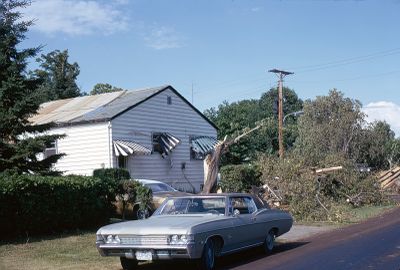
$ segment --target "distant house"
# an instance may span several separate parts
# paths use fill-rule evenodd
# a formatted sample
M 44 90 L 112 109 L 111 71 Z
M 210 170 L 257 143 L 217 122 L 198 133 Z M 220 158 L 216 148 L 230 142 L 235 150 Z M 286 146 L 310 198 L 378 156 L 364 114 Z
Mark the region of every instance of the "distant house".
M 55 167 L 66 174 L 72 174 L 91 175 L 95 168 L 115 168 L 120 167 L 128 169 L 132 178 L 153 179 L 160 180 L 182 190 L 194 190 L 199 191 L 204 178 L 203 158 L 216 142 L 217 130 L 216 126 L 183 97 L 171 86 L 158 87 L 133 91 L 124 91 L 53 101 L 42 104 L 38 113 L 29 120 L 35 124 L 42 124 L 52 122 L 56 123 L 56 127 L 50 130 L 50 134 L 66 134 L 66 137 L 57 141 L 49 148 L 44 151 L 45 156 L 57 153 L 64 153 L 67 155 L 59 160 Z

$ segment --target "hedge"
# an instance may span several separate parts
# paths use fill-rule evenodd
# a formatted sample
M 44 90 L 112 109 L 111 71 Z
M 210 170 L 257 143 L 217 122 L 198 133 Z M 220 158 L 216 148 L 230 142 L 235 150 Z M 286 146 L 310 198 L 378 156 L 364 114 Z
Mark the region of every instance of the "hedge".
M 107 168 L 103 169 L 95 169 L 93 172 L 93 177 L 96 177 L 105 180 L 114 180 L 116 184 L 120 180 L 126 180 L 130 179 L 130 174 L 128 170 L 121 168 Z
M 261 174 L 256 166 L 249 164 L 243 164 L 241 165 L 229 165 L 221 167 L 220 171 L 221 175 L 221 180 L 219 185 L 224 192 L 248 192 L 251 188 L 252 185 L 257 186 L 261 185 L 260 178 Z
M 113 183 L 93 177 L 77 176 L 52 177 L 48 176 L 20 175 L 0 175 L 0 230 L 2 234 L 9 237 L 19 235 L 23 235 L 44 234 L 68 230 L 93 228 L 107 222 L 109 217 L 111 206 L 110 200 L 115 198 Z

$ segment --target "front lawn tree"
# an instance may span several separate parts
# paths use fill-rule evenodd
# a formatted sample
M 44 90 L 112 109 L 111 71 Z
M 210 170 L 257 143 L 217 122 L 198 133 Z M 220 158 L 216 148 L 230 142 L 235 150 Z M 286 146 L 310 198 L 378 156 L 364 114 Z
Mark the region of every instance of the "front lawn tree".
M 38 80 L 27 75 L 27 61 L 38 53 L 40 47 L 34 48 L 20 49 L 20 44 L 25 38 L 25 34 L 32 22 L 22 20 L 20 10 L 29 5 L 30 1 L 18 0 L 2 0 L 0 3 L 0 120 L 0 173 L 5 171 L 23 173 L 56 174 L 52 169 L 52 165 L 63 155 L 59 154 L 43 159 L 39 159 L 37 154 L 40 153 L 53 142 L 62 136 L 56 135 L 28 136 L 28 134 L 36 134 L 44 132 L 51 127 L 48 125 L 43 125 L 33 126 L 28 120 L 29 117 L 35 114 L 39 107 L 39 98 L 37 89 L 39 84 Z

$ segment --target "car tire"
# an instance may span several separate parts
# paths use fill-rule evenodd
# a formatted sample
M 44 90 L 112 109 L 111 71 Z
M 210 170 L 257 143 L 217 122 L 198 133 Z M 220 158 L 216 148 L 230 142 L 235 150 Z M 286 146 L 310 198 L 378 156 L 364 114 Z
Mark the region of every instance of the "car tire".
M 274 230 L 270 230 L 267 235 L 264 241 L 263 248 L 265 254 L 271 254 L 273 250 L 276 236 L 276 234 Z
M 214 242 L 210 239 L 209 239 L 204 246 L 203 252 L 202 253 L 202 257 L 198 260 L 197 264 L 197 268 L 200 270 L 212 270 L 216 267 L 215 266 L 216 255 Z
M 132 270 L 137 269 L 138 261 L 135 259 L 129 259 L 125 257 L 120 257 L 121 267 L 122 265 L 123 270 Z

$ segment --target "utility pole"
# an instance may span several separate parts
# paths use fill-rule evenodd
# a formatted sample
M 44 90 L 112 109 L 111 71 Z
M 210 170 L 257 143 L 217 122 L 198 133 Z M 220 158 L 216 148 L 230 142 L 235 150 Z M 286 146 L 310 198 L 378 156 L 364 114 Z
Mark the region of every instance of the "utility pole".
M 283 80 L 285 76 L 290 75 L 295 73 L 276 69 L 271 69 L 273 70 L 269 70 L 269 72 L 274 73 L 278 76 L 279 79 L 278 84 L 278 129 L 279 151 L 279 158 L 283 158 L 284 154 L 283 135 Z

